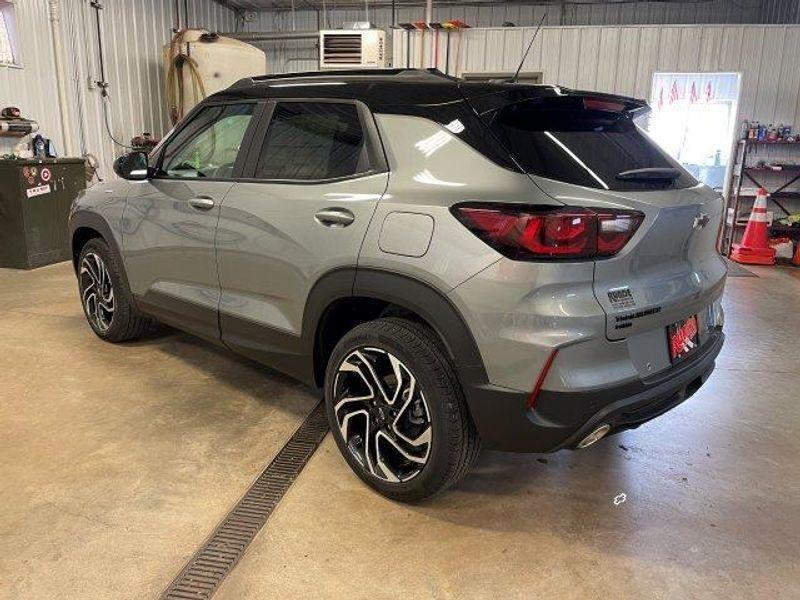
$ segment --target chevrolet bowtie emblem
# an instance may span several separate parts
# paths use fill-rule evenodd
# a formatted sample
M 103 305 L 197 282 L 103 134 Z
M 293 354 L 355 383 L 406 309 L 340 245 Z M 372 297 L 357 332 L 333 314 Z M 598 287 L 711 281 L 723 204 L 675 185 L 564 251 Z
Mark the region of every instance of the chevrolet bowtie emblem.
M 709 216 L 705 213 L 701 213 L 695 217 L 693 223 L 693 229 L 702 229 L 708 224 L 710 220 Z

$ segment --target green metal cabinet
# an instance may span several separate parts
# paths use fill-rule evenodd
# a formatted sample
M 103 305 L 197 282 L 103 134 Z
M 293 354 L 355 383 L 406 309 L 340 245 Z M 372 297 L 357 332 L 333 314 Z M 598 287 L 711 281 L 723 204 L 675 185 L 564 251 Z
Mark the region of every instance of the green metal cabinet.
M 0 160 L 0 267 L 8 267 L 28 269 L 71 259 L 70 241 L 68 237 L 67 223 L 70 206 L 79 192 L 85 188 L 85 169 L 83 159 L 61 159 L 23 160 Z

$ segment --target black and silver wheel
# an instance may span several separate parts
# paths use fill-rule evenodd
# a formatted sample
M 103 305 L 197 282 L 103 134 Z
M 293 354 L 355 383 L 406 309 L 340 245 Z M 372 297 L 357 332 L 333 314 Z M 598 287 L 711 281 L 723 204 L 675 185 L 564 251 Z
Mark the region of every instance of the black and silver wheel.
M 400 318 L 387 318 L 362 324 L 346 334 L 333 351 L 326 374 L 326 402 L 333 435 L 347 462 L 359 477 L 378 491 L 393 499 L 411 501 L 423 499 L 449 487 L 465 474 L 476 458 L 479 448 L 479 440 L 463 399 L 454 370 L 434 333 L 422 325 Z
M 155 322 L 137 312 L 133 303 L 129 289 L 115 257 L 104 240 L 95 238 L 88 241 L 83 247 L 78 258 L 77 269 L 79 288 L 83 310 L 87 320 L 93 331 L 102 339 L 113 342 L 120 342 L 136 338 L 152 330 Z
M 427 462 L 430 453 L 431 439 L 430 413 L 425 396 L 409 368 L 390 352 L 378 348 L 366 347 L 351 352 L 339 365 L 334 382 L 334 413 L 337 427 L 350 452 L 371 475 L 385 481 L 394 482 L 408 481 L 419 474 Z
M 105 263 L 101 257 L 95 252 L 87 252 L 83 255 L 79 268 L 79 274 L 81 294 L 85 315 L 93 329 L 101 333 L 106 333 L 112 324 L 114 313 L 114 291 L 112 282 Z

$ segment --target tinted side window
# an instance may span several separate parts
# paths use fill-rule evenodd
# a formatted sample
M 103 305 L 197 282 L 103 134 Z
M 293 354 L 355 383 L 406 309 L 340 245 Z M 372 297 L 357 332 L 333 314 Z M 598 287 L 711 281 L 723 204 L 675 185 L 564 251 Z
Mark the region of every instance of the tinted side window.
M 160 177 L 193 178 L 231 178 L 241 144 L 253 115 L 254 103 L 223 106 L 210 106 L 203 109 L 170 141 L 164 151 L 160 173 Z
M 354 104 L 289 102 L 278 103 L 269 124 L 254 176 L 259 179 L 278 180 L 321 180 L 345 177 L 368 171 L 370 167 L 367 147 L 357 108 Z
M 616 190 L 641 190 L 690 187 L 697 184 L 696 180 L 654 142 L 624 113 L 587 109 L 566 99 L 530 100 L 505 106 L 489 117 L 492 130 L 527 172 L 555 180 L 587 187 Z M 677 169 L 673 180 L 626 179 L 619 175 L 627 172 L 652 168 L 659 169 Z

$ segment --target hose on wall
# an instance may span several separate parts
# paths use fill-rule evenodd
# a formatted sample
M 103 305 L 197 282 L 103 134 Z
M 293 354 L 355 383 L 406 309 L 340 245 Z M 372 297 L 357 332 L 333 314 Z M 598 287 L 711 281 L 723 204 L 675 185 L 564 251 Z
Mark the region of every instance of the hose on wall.
M 200 75 L 197 62 L 188 53 L 188 44 L 184 40 L 187 33 L 200 31 L 207 34 L 206 30 L 194 29 L 183 29 L 175 34 L 170 42 L 166 78 L 166 96 L 170 119 L 173 125 L 184 117 L 185 100 L 190 92 L 195 99 L 203 100 L 207 96 L 204 84 Z M 189 75 L 188 84 L 184 75 L 184 69 L 188 70 Z M 182 50 L 186 45 L 187 51 Z

